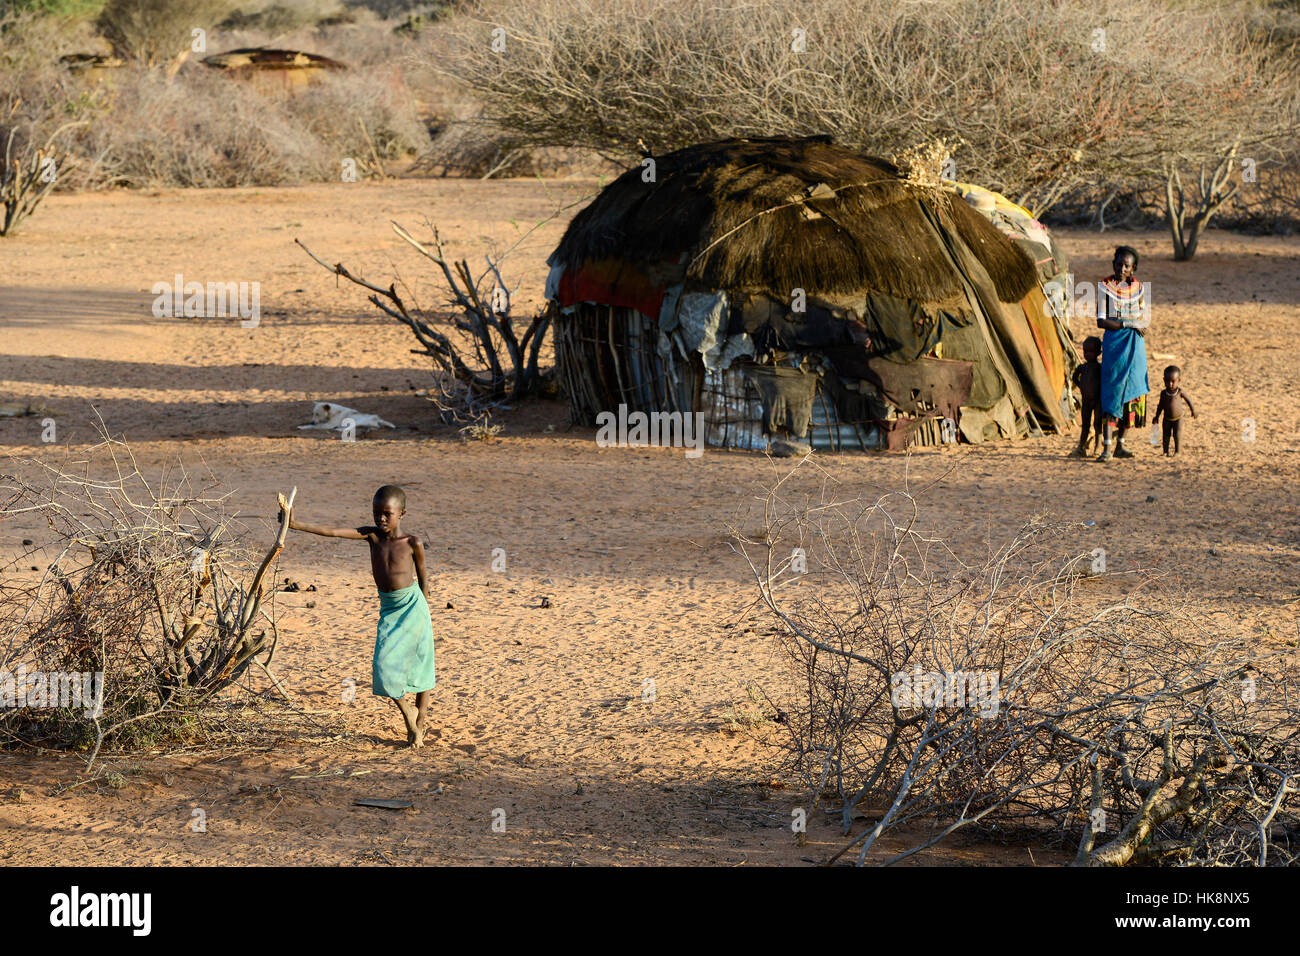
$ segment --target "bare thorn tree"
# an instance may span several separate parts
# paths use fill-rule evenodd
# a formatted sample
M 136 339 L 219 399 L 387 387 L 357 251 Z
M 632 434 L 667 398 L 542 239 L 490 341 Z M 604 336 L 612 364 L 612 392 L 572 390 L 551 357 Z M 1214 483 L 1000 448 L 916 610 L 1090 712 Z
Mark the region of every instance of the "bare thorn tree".
M 485 255 L 486 268 L 475 277 L 466 259 L 448 261 L 438 229 L 426 221 L 433 237 L 425 244 L 394 221 L 393 232 L 440 269 L 455 312 L 441 331 L 430 313 L 407 304 L 394 280 L 386 288 L 355 275 L 341 263 L 329 265 L 298 239 L 294 241 L 323 268 L 371 292 L 367 299 L 384 313 L 407 325 L 421 346 L 411 352 L 431 357 L 439 374 L 439 406 L 445 422 L 484 422 L 493 410 L 543 391 L 549 376 L 539 368 L 539 354 L 552 317 L 549 309 L 534 315 L 520 333 L 512 313 L 513 295 L 499 268 L 499 260 Z
M 1171 159 L 1166 166 L 1165 187 L 1165 210 L 1174 248 L 1175 261 L 1186 261 L 1193 258 L 1201 235 L 1216 212 L 1238 193 L 1240 183 L 1229 181 L 1240 145 L 1239 137 L 1211 172 L 1207 182 L 1207 166 L 1203 162 L 1200 167 L 1197 192 L 1193 200 L 1194 205 L 1189 208 L 1177 160 Z

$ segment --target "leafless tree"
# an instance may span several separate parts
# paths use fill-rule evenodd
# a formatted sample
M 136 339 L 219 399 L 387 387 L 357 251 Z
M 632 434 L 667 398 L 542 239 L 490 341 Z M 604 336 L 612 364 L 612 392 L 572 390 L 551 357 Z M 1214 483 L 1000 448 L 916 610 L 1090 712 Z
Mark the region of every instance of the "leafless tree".
M 448 261 L 438 229 L 429 222 L 432 239 L 422 243 L 401 226 L 393 222 L 394 232 L 441 271 L 454 311 L 448 320 L 440 321 L 432 313 L 407 304 L 395 280 L 385 287 L 357 276 L 340 263 L 330 266 L 298 239 L 294 241 L 323 268 L 371 292 L 367 299 L 383 312 L 408 326 L 421 346 L 412 352 L 429 356 L 435 363 L 437 399 L 444 422 L 483 424 L 493 410 L 543 390 L 549 374 L 539 368 L 539 354 L 552 317 L 549 310 L 534 315 L 520 333 L 512 313 L 513 294 L 500 270 L 500 260 L 486 255 L 486 268 L 476 276 L 465 259 Z
M 59 174 L 68 164 L 68 153 L 57 148 L 56 143 L 63 133 L 82 124 L 75 122 L 61 125 L 37 143 L 32 124 L 22 122 L 19 112 L 21 100 L 13 98 L 0 121 L 0 202 L 3 206 L 3 217 L 0 221 L 0 237 L 10 235 L 35 209 L 54 187 Z

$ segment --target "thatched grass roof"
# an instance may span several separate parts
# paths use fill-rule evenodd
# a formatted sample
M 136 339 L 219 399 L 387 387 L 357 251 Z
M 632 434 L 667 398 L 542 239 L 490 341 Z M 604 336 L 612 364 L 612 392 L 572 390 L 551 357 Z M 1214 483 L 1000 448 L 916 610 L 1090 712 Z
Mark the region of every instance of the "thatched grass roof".
M 940 302 L 960 293 L 960 279 L 927 216 L 927 208 L 961 237 L 988 270 L 1002 301 L 1018 301 L 1037 283 L 1034 265 L 1016 245 L 954 193 L 909 185 L 895 164 L 835 145 L 829 137 L 736 139 L 694 146 L 655 158 L 655 182 L 643 182 L 641 165 L 624 173 L 573 219 L 550 261 L 571 268 L 610 257 L 650 267 L 684 258 L 682 279 L 713 289 L 768 291 L 784 301 L 796 287 L 816 296 L 876 291 L 924 302 Z

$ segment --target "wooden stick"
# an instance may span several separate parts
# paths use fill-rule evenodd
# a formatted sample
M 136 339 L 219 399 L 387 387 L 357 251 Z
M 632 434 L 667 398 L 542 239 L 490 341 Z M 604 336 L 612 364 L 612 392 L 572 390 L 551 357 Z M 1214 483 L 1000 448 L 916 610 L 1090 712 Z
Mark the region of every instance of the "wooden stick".
M 290 523 L 292 509 L 297 491 L 294 485 L 286 502 L 281 494 L 280 499 L 284 508 L 280 530 L 275 542 L 263 560 L 249 588 L 249 598 L 240 619 L 241 628 L 248 627 L 260 604 L 262 585 L 263 580 L 270 566 L 283 549 Z

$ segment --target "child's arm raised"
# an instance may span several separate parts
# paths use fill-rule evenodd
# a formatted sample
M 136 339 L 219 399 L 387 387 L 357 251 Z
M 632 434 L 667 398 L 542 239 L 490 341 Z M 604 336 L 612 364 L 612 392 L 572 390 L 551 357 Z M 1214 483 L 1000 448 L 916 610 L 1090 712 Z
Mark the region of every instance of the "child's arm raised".
M 291 516 L 289 527 L 293 530 L 303 531 L 323 536 L 327 536 L 358 540 L 368 540 L 368 535 L 360 528 L 336 528 L 301 522 Z

